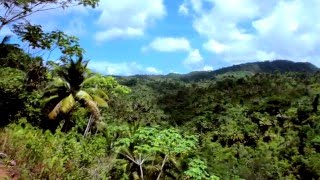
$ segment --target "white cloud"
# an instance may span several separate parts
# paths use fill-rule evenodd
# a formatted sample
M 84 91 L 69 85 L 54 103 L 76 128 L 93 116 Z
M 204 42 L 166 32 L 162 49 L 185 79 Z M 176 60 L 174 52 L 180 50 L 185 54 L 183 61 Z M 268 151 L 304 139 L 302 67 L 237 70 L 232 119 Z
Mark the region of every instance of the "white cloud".
M 191 0 L 191 4 L 194 11 L 196 12 L 200 12 L 202 9 L 202 0 Z
M 185 3 L 184 3 L 180 5 L 178 10 L 179 14 L 184 15 L 188 15 L 189 14 L 189 10 L 186 5 Z
M 181 37 L 174 37 L 176 38 L 170 37 L 158 37 L 153 40 L 149 45 L 142 48 L 142 51 L 146 51 L 150 49 L 153 50 L 161 52 L 174 52 L 181 51 L 186 52 L 188 53 L 186 58 L 184 59 L 183 64 L 184 65 L 189 69 L 196 70 L 194 69 L 199 69 L 203 63 L 203 58 L 199 50 L 200 49 L 193 49 L 188 40 L 188 39 Z
M 94 71 L 104 74 L 109 75 L 123 75 L 128 76 L 126 75 L 145 74 L 162 74 L 162 72 L 157 69 L 153 67 L 145 67 L 135 62 L 127 62 L 113 63 L 105 61 L 96 61 L 98 62 L 91 61 L 88 65 L 88 67 Z
M 228 49 L 228 47 L 227 46 L 216 41 L 212 39 L 210 40 L 206 43 L 203 45 L 206 50 L 214 52 L 217 54 L 218 54 L 222 53 Z
M 119 28 L 115 28 L 109 29 L 105 31 L 101 31 L 96 33 L 94 38 L 95 38 L 96 41 L 101 42 L 106 41 L 104 40 L 109 40 L 119 38 L 127 38 L 138 37 L 143 35 L 143 31 L 141 29 L 137 29 L 128 27 L 129 28 L 123 29 Z
M 185 51 L 189 51 L 191 50 L 191 46 L 189 41 L 185 38 L 181 38 L 163 37 L 157 37 L 159 38 L 155 38 L 148 46 L 142 48 L 143 51 L 150 49 L 161 52 L 168 52 Z
M 204 71 L 213 71 L 213 67 L 208 65 L 206 65 L 201 69 Z
M 270 0 L 266 1 L 246 0 L 186 0 L 189 10 L 190 17 L 193 17 L 193 28 L 203 37 L 207 39 L 202 46 L 207 50 L 215 54 L 223 59 L 232 63 L 238 63 L 246 61 L 273 59 L 277 58 L 281 59 L 285 58 L 298 61 L 304 61 L 308 58 L 313 63 L 320 65 L 320 61 L 316 60 L 320 57 L 320 23 L 317 22 L 317 17 L 319 17 L 320 1 L 316 0 L 305 1 L 303 0 Z
M 153 74 L 161 74 L 162 72 L 157 69 L 153 67 L 147 67 L 146 70 L 148 73 Z
M 104 29 L 96 34 L 96 39 L 100 39 L 99 37 L 101 36 L 101 40 L 109 40 L 114 38 L 125 37 L 130 37 L 141 36 L 149 26 L 166 15 L 166 12 L 163 0 L 143 1 L 122 0 L 120 1 L 101 1 L 99 6 L 97 9 L 101 12 L 100 16 L 97 21 L 97 25 Z M 107 34 L 113 34 L 111 35 L 105 35 Z M 113 32 L 116 30 L 116 33 Z
M 193 49 L 195 50 L 190 51 L 187 58 L 185 59 L 184 64 L 190 66 L 198 66 L 203 60 L 203 58 L 198 49 Z

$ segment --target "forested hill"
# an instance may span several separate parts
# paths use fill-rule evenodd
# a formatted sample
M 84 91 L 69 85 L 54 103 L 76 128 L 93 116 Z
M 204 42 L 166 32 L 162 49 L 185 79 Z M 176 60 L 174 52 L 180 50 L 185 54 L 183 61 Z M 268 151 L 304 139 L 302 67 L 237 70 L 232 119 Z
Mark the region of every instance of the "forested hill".
M 167 75 L 141 75 L 129 76 L 132 77 L 141 79 L 148 78 L 164 78 L 177 79 L 185 81 L 189 81 L 210 80 L 215 79 L 218 75 L 222 75 L 226 74 L 233 75 L 238 75 L 242 76 L 251 74 L 262 73 L 275 73 L 279 72 L 281 73 L 292 72 L 296 72 L 307 73 L 312 74 L 320 70 L 319 68 L 312 64 L 308 62 L 295 62 L 287 60 L 276 60 L 272 61 L 254 62 L 235 65 L 231 66 L 212 71 L 194 71 L 187 74 L 181 74 L 171 73 Z
M 34 23 L 30 17 L 41 18 L 41 14 L 37 17 L 35 13 L 52 9 L 73 7 L 77 5 L 97 7 L 99 0 L 1 0 L 0 5 L 0 34 L 6 34 L 8 29 L 13 31 L 19 44 L 10 44 L 10 35 L 0 37 L 0 179 L 67 179 L 180 180 L 269 180 L 274 179 L 287 180 L 320 180 L 320 70 L 310 63 L 297 63 L 282 60 L 250 63 L 228 67 L 209 72 L 193 72 L 185 75 L 173 74 L 152 76 L 146 75 L 111 77 L 92 71 L 89 66 L 79 39 L 60 30 L 50 30 Z M 121 53 L 123 48 L 119 49 L 115 48 L 112 54 Z M 56 59 L 50 57 L 50 52 L 54 52 Z M 181 39 L 189 45 L 188 39 Z
M 121 79 L 121 83 L 132 88 L 132 93 L 120 100 L 111 102 L 109 108 L 108 115 L 114 118 L 133 123 L 141 122 L 148 126 L 158 124 L 162 127 L 177 127 L 187 132 L 193 132 L 200 135 L 200 147 L 197 151 L 199 157 L 203 157 L 207 164 L 208 172 L 224 179 L 320 179 L 320 113 L 319 108 L 320 86 L 320 73 L 313 73 L 317 68 L 311 64 L 303 63 L 295 63 L 288 61 L 253 63 L 222 69 L 214 72 L 221 73 L 217 75 L 210 71 L 214 78 L 196 82 L 194 76 L 192 81 L 184 81 L 180 79 L 184 75 L 156 76 L 147 76 L 129 77 Z M 244 67 L 256 67 L 255 71 L 245 71 Z M 297 71 L 290 73 L 264 73 L 266 72 L 274 72 L 270 69 L 280 72 Z
M 274 73 L 278 72 L 282 73 L 291 72 L 298 72 L 313 73 L 318 72 L 319 68 L 312 64 L 308 62 L 294 62 L 287 60 L 275 60 L 273 61 L 268 61 L 258 62 L 246 63 L 238 65 L 234 65 L 229 67 L 222 68 L 214 71 L 197 71 L 184 75 L 181 76 L 182 80 L 193 81 L 195 81 L 203 79 L 213 79 L 215 76 L 228 73 L 235 72 L 240 72 L 249 74 L 264 73 Z
M 308 62 L 294 62 L 287 60 L 277 60 L 273 61 L 269 61 L 259 62 L 247 63 L 224 68 L 214 71 L 215 73 L 220 74 L 232 71 L 247 71 L 257 73 L 262 72 L 266 73 L 270 73 L 277 72 L 278 71 L 282 73 L 289 72 L 302 72 L 313 73 L 319 70 L 319 68 L 312 64 Z

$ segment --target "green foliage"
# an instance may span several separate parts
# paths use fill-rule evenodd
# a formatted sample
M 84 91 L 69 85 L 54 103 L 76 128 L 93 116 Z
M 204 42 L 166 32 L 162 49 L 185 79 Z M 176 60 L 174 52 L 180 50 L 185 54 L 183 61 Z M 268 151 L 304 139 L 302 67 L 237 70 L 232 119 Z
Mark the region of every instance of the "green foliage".
M 20 70 L 6 67 L 7 68 L 1 68 L 0 71 L 0 86 L 3 91 L 6 92 L 18 93 L 22 91 L 23 89 L 25 77 L 26 76 L 24 72 Z
M 19 124 L 14 124 L 7 127 L 0 132 L 0 142 L 2 149 L 10 158 L 15 159 L 21 170 L 21 176 L 26 179 L 72 179 L 92 177 L 94 176 L 93 171 L 94 173 L 95 164 L 99 162 L 99 158 L 103 158 L 106 153 L 104 148 L 105 140 L 103 137 L 85 138 L 81 135 L 73 132 L 74 133 L 65 134 L 58 132 L 54 135 L 48 132 L 43 132 L 31 126 L 24 121 Z
M 139 106 L 149 113 L 154 109 L 163 110 L 167 117 L 151 123 L 163 126 L 175 126 L 180 129 L 200 135 L 196 153 L 207 165 L 206 172 L 228 179 L 273 179 L 288 179 L 313 177 L 315 179 L 319 178 L 317 169 L 318 165 L 317 157 L 320 149 L 318 144 L 319 122 L 319 113 L 313 109 L 319 105 L 315 102 L 318 92 L 319 79 L 317 74 L 311 75 L 299 73 L 289 73 L 285 74 L 249 74 L 237 77 L 233 74 L 222 76 L 214 80 L 189 83 L 183 82 L 178 79 L 168 79 L 160 77 L 148 77 L 121 79 L 124 84 L 130 85 L 133 90 L 131 97 L 146 97 L 141 99 L 137 98 L 135 102 L 139 102 Z M 199 167 L 187 172 L 192 173 L 200 173 L 204 166 L 199 162 Z M 123 116 L 133 112 L 118 111 Z M 145 108 L 147 104 L 152 104 L 153 108 Z M 139 120 L 147 121 L 142 116 Z M 139 114 L 144 113 L 140 109 Z
M 310 73 L 315 70 L 311 65 L 303 64 L 299 67 L 292 63 L 279 61 L 248 64 L 243 66 L 235 66 L 230 69 L 221 69 L 229 73 L 216 76 L 211 75 L 220 71 L 204 73 L 198 72 L 182 77 L 178 75 L 159 76 L 114 77 L 91 73 L 87 68 L 87 61 L 83 61 L 83 52 L 78 43 L 78 39 L 58 31 L 47 33 L 43 32 L 41 26 L 24 25 L 17 27 L 23 40 L 28 41 L 32 47 L 47 49 L 57 44 L 62 53 L 61 63 L 48 62 L 48 69 L 42 63 L 42 57 L 32 57 L 25 53 L 16 45 L 8 44 L 9 37 L 5 37 L 0 45 L 0 93 L 1 126 L 17 119 L 26 119 L 29 123 L 12 124 L 0 130 L 0 153 L 4 152 L 17 162 L 23 178 L 31 179 L 220 179 L 285 179 L 319 179 L 320 127 L 319 98 L 320 74 L 291 73 L 281 74 L 256 73 L 276 70 L 283 73 L 291 70 L 300 71 L 307 69 Z M 53 127 L 55 134 L 36 128 L 42 125 Z M 92 5 L 95 1 L 80 1 Z M 21 2 L 21 7 L 30 6 Z M 86 136 L 91 131 L 91 136 Z
M 180 163 L 182 163 L 183 159 L 190 154 L 195 150 L 197 143 L 197 137 L 193 135 L 184 135 L 178 130 L 173 128 L 167 129 L 162 130 L 157 127 L 145 127 L 141 128 L 138 128 L 132 135 L 128 137 L 119 138 L 115 143 L 115 148 L 116 152 L 117 152 L 131 163 L 133 163 L 140 167 L 140 171 L 139 173 L 141 177 L 145 176 L 149 178 L 156 178 L 155 173 L 160 178 L 163 172 L 165 177 L 169 173 L 170 175 L 170 170 L 179 170 Z M 138 173 L 132 168 L 129 172 L 131 176 Z M 164 170 L 164 168 L 167 163 L 174 167 Z
M 186 179 L 190 179 L 201 180 L 206 179 L 215 180 L 219 180 L 220 178 L 214 175 L 209 175 L 206 170 L 207 168 L 205 162 L 197 158 L 192 158 L 194 159 L 190 159 L 188 164 L 189 168 L 188 170 L 184 172 Z
M 307 62 L 294 62 L 287 60 L 275 60 L 271 61 L 263 61 L 248 63 L 241 64 L 223 68 L 217 70 L 211 71 L 195 71 L 184 75 L 178 74 L 170 74 L 165 76 L 175 79 L 179 79 L 188 82 L 196 82 L 208 80 L 212 80 L 224 78 L 229 77 L 235 78 L 239 78 L 244 77 L 249 75 L 250 76 L 259 73 L 290 73 L 294 74 L 297 73 L 308 73 L 312 74 L 318 72 L 319 68 L 312 64 Z
M 82 56 L 75 61 L 69 58 L 69 62 L 64 64 L 57 68 L 56 73 L 59 77 L 53 77 L 52 81 L 47 88 L 47 92 L 43 95 L 47 97 L 46 102 L 47 109 L 49 109 L 47 117 L 52 120 L 57 120 L 60 115 L 68 116 L 77 104 L 78 103 L 87 108 L 91 112 L 92 118 L 89 120 L 87 128 L 84 134 L 87 135 L 93 123 L 96 127 L 96 124 L 101 122 L 101 116 L 99 107 L 107 107 L 108 105 L 107 101 L 108 97 L 107 93 L 102 89 L 99 88 L 99 84 L 93 82 L 94 78 L 88 78 L 87 80 L 86 67 L 88 62 L 82 60 Z M 63 131 L 69 131 L 73 126 L 73 125 L 68 117 L 65 120 Z M 100 77 L 96 76 L 96 81 L 100 80 L 105 83 L 109 81 L 105 81 L 104 77 Z M 51 130 L 53 130 L 57 127 L 50 127 Z
M 143 128 L 139 128 L 131 138 L 125 138 L 118 140 L 117 145 L 121 148 L 129 148 L 130 144 L 134 144 L 134 152 L 132 153 L 139 154 L 148 154 L 163 153 L 169 155 L 174 155 L 182 153 L 186 153 L 190 151 L 195 148 L 197 140 L 196 136 L 190 135 L 192 136 L 182 136 L 178 130 L 172 128 L 168 129 L 162 130 L 156 127 L 145 127 Z
M 116 96 L 124 94 L 128 94 L 132 91 L 127 87 L 119 84 L 115 78 L 110 76 L 105 77 L 99 74 L 94 74 L 83 81 L 82 86 L 85 88 L 95 87 L 96 88 L 102 89 L 105 91 L 110 93 L 111 94 Z
M 0 68 L 0 115 L 3 119 L 0 120 L 0 126 L 2 126 L 13 120 L 14 120 L 14 116 L 18 115 L 21 111 L 23 108 L 24 101 L 22 100 L 27 96 L 24 92 L 24 82 L 26 74 L 23 71 L 16 69 L 5 67 L 7 68 Z
M 61 31 L 54 31 L 47 33 L 42 30 L 42 26 L 40 25 L 32 25 L 28 23 L 26 24 L 19 24 L 14 26 L 14 30 L 16 34 L 20 37 L 23 42 L 25 41 L 29 43 L 32 48 L 51 49 L 54 47 L 58 47 L 61 52 L 64 55 L 60 58 L 63 62 L 67 62 L 68 58 L 77 57 L 82 57 L 84 53 L 84 50 L 80 47 L 78 38 L 74 36 L 70 36 Z

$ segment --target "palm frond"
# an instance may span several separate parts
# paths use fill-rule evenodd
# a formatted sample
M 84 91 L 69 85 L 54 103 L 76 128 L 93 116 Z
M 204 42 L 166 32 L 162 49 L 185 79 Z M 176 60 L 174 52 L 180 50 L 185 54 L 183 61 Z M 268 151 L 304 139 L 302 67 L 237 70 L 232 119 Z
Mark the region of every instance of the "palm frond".
M 81 100 L 85 100 L 85 101 L 89 100 L 93 100 L 90 94 L 85 91 L 81 90 L 77 92 L 76 97 L 77 99 Z
M 63 74 L 64 78 L 69 82 L 71 87 L 76 91 L 80 90 L 82 82 L 84 81 L 85 77 L 86 66 L 85 62 L 82 61 L 82 57 L 79 57 L 78 60 L 74 61 L 71 59 L 69 65 L 65 66 L 67 71 Z
M 71 93 L 70 95 L 62 100 L 61 109 L 61 110 L 63 113 L 67 113 L 70 112 L 75 105 L 75 100 L 73 96 L 72 95 Z
M 100 118 L 100 111 L 97 104 L 93 99 L 91 95 L 86 92 L 82 90 L 81 90 L 76 94 L 76 98 L 80 100 L 84 101 L 85 105 L 89 110 L 92 114 L 95 120 L 101 119 Z
M 60 96 L 56 95 L 52 95 L 52 96 L 45 98 L 43 101 L 45 104 L 53 100 L 54 99 L 58 98 Z
M 102 98 L 96 95 L 92 95 L 93 101 L 95 101 L 97 104 L 98 105 L 102 107 L 108 107 L 108 105 L 107 101 L 106 101 Z
M 98 107 L 96 102 L 92 100 L 85 100 L 85 104 L 93 116 L 94 117 L 94 121 L 99 121 L 101 116 L 100 113 L 100 111 Z
M 94 84 L 100 80 L 101 76 L 102 75 L 97 75 L 97 74 L 92 76 L 88 78 L 87 78 L 83 81 L 81 85 L 82 87 L 88 85 L 89 86 Z
M 85 91 L 93 95 L 99 96 L 101 98 L 107 101 L 108 99 L 109 101 L 109 97 L 105 91 L 101 89 L 95 88 L 87 88 Z
M 49 114 L 49 116 L 48 114 L 49 119 L 53 120 L 56 119 L 56 118 L 60 112 L 61 107 L 62 105 L 62 101 L 60 101 Z
M 70 84 L 66 81 L 61 78 L 57 77 L 54 77 L 50 83 L 49 82 L 48 88 L 56 87 L 60 87 L 63 86 L 69 89 L 70 89 Z

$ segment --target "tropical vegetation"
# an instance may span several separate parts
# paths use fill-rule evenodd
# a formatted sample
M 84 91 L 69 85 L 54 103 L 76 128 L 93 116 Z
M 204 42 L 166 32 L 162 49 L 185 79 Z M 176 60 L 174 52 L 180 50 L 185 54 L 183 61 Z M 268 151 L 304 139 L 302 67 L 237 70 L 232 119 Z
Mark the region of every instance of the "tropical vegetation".
M 60 31 L 44 32 L 40 25 L 32 25 L 24 19 L 30 14 L 49 9 L 33 9 L 44 3 L 66 8 L 74 4 L 96 6 L 97 1 L 15 1 L 0 1 L 0 6 L 7 10 L 9 16 L 0 18 L 0 30 L 6 26 L 12 26 L 14 31 L 21 40 L 29 43 L 30 47 L 49 51 L 53 46 L 58 46 L 61 51 L 61 56 L 58 61 L 52 60 L 46 61 L 40 56 L 33 56 L 16 44 L 10 44 L 10 35 L 2 38 L 0 49 L 0 178 L 27 179 L 254 179 L 320 179 L 320 113 L 319 109 L 320 73 L 318 68 L 308 63 L 294 63 L 290 61 L 276 61 L 245 64 L 210 72 L 195 72 L 185 75 L 172 74 L 160 76 L 143 75 L 123 77 L 106 76 L 92 71 L 87 68 L 88 61 L 76 37 L 69 36 Z M 10 14 L 12 8 L 18 8 L 17 14 Z

